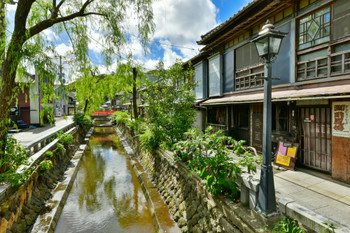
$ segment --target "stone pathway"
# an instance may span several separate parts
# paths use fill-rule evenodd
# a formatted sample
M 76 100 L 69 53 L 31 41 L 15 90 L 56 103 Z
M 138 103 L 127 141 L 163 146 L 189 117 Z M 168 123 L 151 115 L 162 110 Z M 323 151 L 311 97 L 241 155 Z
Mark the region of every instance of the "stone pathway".
M 342 232 L 350 232 L 350 185 L 334 180 L 328 176 L 307 170 L 300 169 L 296 171 L 284 171 L 274 170 L 275 174 L 274 179 L 277 199 L 288 198 L 293 200 L 300 205 L 305 207 L 317 213 L 326 218 L 339 223 L 342 229 Z

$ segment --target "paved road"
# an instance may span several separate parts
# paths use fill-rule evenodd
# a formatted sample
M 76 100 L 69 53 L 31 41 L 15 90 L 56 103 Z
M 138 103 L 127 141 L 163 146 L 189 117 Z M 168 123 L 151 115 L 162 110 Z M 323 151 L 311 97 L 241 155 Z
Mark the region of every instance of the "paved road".
M 48 125 L 44 127 L 40 127 L 33 129 L 28 129 L 22 132 L 16 133 L 11 133 L 12 136 L 20 142 L 23 146 L 27 146 L 31 144 L 32 142 L 37 140 L 40 138 L 44 137 L 49 134 L 57 132 L 61 129 L 70 124 L 73 123 L 73 117 L 71 116 L 67 116 L 66 119 L 62 117 L 56 118 L 55 124 L 53 125 Z

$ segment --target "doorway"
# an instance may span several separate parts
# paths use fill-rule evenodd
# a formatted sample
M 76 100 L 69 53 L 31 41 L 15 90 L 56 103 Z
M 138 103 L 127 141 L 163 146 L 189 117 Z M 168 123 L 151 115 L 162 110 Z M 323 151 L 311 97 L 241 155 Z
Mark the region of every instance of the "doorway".
M 331 107 L 304 107 L 300 109 L 301 123 L 301 135 L 300 139 L 301 149 L 301 163 L 305 166 L 324 171 L 330 173 L 331 171 L 332 152 L 331 133 Z

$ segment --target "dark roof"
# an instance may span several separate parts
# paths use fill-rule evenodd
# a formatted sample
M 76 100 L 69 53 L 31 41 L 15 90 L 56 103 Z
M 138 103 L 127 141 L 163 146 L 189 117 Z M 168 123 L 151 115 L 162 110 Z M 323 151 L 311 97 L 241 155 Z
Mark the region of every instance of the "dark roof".
M 248 10 L 248 8 L 255 4 L 259 1 L 263 1 L 261 0 L 254 0 L 251 2 L 231 17 L 221 24 L 214 28 L 210 31 L 203 35 L 201 35 L 201 40 L 196 43 L 201 44 L 202 44 L 201 42 L 205 40 L 211 36 L 213 34 L 219 30 L 235 20 L 236 18 L 247 10 Z
M 211 47 L 215 44 L 219 43 L 220 44 L 225 43 L 225 40 L 237 33 L 241 32 L 248 29 L 248 28 L 262 20 L 266 20 L 269 17 L 282 9 L 288 5 L 295 4 L 295 0 L 254 0 L 226 21 L 210 31 L 204 35 L 201 36 L 201 40 L 197 42 L 200 45 L 207 45 L 201 50 L 206 50 L 208 46 Z

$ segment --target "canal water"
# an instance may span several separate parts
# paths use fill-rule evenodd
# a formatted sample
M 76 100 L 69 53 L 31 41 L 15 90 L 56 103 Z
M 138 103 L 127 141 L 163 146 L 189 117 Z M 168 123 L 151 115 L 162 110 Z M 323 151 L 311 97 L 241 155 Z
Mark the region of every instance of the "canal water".
M 55 230 L 56 233 L 82 232 L 87 233 L 99 232 L 97 233 L 122 232 L 134 233 L 151 232 L 155 232 L 147 203 L 137 179 L 132 170 L 131 165 L 113 128 L 109 127 L 96 127 L 91 139 L 69 196 Z

